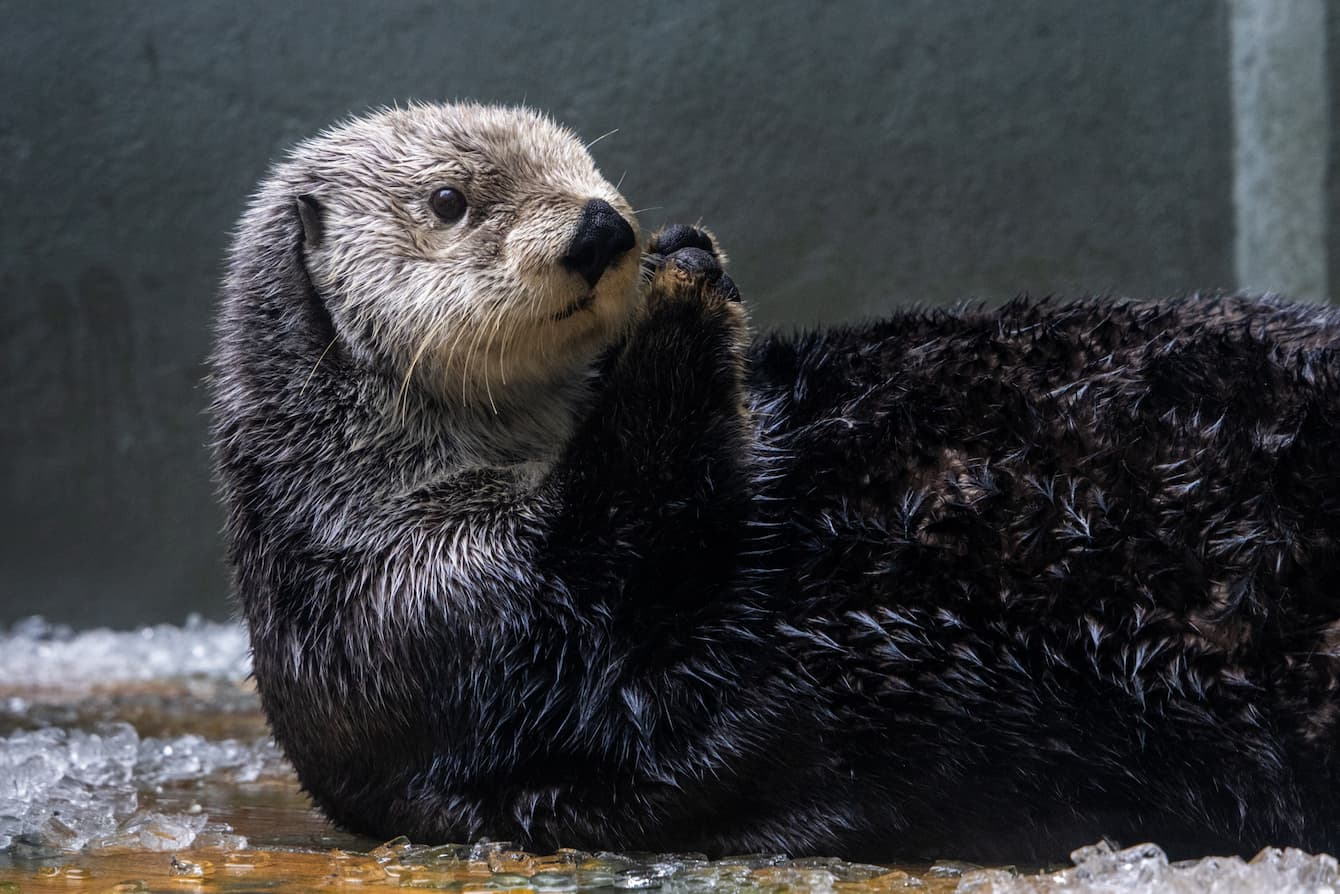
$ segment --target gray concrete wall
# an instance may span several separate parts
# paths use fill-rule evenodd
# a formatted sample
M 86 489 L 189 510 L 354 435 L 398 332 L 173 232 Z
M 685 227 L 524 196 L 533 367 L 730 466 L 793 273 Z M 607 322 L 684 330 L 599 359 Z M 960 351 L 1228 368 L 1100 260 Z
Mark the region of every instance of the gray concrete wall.
M 1235 285 L 1228 9 L 1220 0 L 1072 0 L 846 2 L 640 4 L 480 2 L 0 2 L 0 78 L 7 100 L 0 118 L 2 369 L 0 373 L 4 510 L 0 540 L 0 622 L 36 611 L 79 623 L 129 624 L 228 611 L 207 469 L 201 376 L 225 234 L 270 158 L 334 118 L 394 100 L 467 98 L 541 106 L 591 138 L 618 127 L 593 152 L 649 223 L 701 220 L 715 228 L 734 258 L 734 274 L 763 324 L 787 326 L 876 314 L 902 304 L 1035 293 L 1160 295 Z
M 1329 224 L 1327 233 L 1329 294 L 1333 303 L 1340 292 L 1340 136 L 1333 132 L 1335 127 L 1340 124 L 1340 4 L 1328 1 L 1326 10 L 1327 28 L 1327 93 L 1325 98 L 1330 128 L 1327 156 L 1328 160 L 1326 176 L 1326 207 L 1328 211 Z

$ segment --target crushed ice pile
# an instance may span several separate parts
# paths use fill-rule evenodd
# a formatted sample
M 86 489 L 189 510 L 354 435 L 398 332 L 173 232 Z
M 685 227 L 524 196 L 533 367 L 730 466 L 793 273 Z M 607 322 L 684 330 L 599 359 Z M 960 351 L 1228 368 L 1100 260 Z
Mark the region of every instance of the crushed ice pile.
M 402 836 L 363 855 L 336 851 L 330 855 L 330 877 L 345 883 L 408 888 L 529 890 L 538 894 L 597 890 L 656 891 L 660 894 L 705 894 L 709 892 L 782 892 L 824 894 L 924 889 L 979 894 L 1186 894 L 1333 894 L 1340 889 L 1336 860 L 1328 856 L 1311 856 L 1295 850 L 1266 849 L 1249 862 L 1236 857 L 1169 863 L 1163 852 L 1151 843 L 1117 851 L 1102 843 L 1079 849 L 1072 854 L 1073 867 L 1050 873 L 1022 876 L 1014 869 L 987 869 L 956 861 L 943 861 L 918 874 L 885 866 L 851 863 L 835 858 L 789 859 L 783 855 L 757 854 L 711 861 L 701 854 L 632 855 L 561 850 L 545 857 L 515 850 L 507 842 L 484 842 L 472 845 L 415 846 Z
M 208 741 L 194 734 L 168 738 L 141 738 L 130 723 L 102 723 L 92 731 L 46 726 L 0 736 L 0 851 L 34 856 L 77 851 L 107 853 L 129 850 L 172 850 L 210 842 L 234 846 L 246 843 L 224 824 L 210 823 L 204 813 L 164 814 L 142 806 L 143 796 L 166 785 L 213 780 L 246 782 L 287 772 L 287 767 L 273 742 Z M 247 637 L 241 625 L 209 622 L 193 616 L 183 626 L 159 625 L 126 632 L 98 629 L 79 632 L 32 617 L 0 632 L 0 688 L 12 693 L 3 706 L 11 717 L 37 716 L 29 699 L 13 693 L 29 694 L 47 688 L 89 687 L 169 680 L 242 681 L 250 671 Z
M 1334 857 L 1327 855 L 1311 855 L 1295 849 L 1265 848 L 1248 862 L 1239 857 L 1214 857 L 1170 863 L 1162 850 L 1152 843 L 1118 850 L 1101 843 L 1078 849 L 1070 855 L 1075 867 L 1048 874 L 1020 876 L 1009 870 L 983 869 L 963 872 L 956 891 L 974 894 L 1091 894 L 1104 891 L 1116 894 L 1330 894 L 1340 891 L 1340 870 Z
M 249 744 L 230 740 L 210 742 L 192 734 L 169 739 L 141 738 L 128 723 L 107 723 L 92 732 L 51 728 L 16 732 L 0 740 L 0 850 L 11 847 L 17 852 L 35 856 L 58 852 L 114 853 L 129 850 L 166 851 L 207 844 L 243 848 L 247 842 L 223 824 L 210 824 L 203 812 L 171 815 L 140 809 L 141 796 L 170 784 L 212 778 L 242 783 L 287 774 L 287 765 L 273 743 L 264 739 Z
M 192 614 L 182 626 L 162 624 L 131 631 L 96 629 L 77 632 L 64 625 L 53 625 L 36 616 L 17 623 L 7 631 L 0 630 L 0 686 L 73 685 L 83 683 L 114 683 L 204 676 L 217 679 L 242 680 L 250 671 L 247 634 L 240 624 L 211 622 Z

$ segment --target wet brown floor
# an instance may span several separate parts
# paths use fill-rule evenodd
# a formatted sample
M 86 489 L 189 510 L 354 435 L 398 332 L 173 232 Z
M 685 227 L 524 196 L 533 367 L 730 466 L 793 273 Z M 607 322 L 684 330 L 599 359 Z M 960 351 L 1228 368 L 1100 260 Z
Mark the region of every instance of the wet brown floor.
M 245 848 L 189 847 L 174 851 L 126 849 L 122 852 L 31 853 L 20 847 L 0 852 L 0 893 L 38 891 L 183 892 L 193 890 L 225 892 L 295 892 L 317 890 L 378 890 L 408 887 L 473 892 L 572 892 L 580 890 L 787 891 L 819 890 L 845 892 L 918 889 L 929 893 L 956 889 L 962 867 L 952 865 L 862 866 L 827 860 L 782 861 L 778 856 L 757 855 L 712 863 L 694 855 L 615 855 L 563 851 L 547 856 L 511 851 L 506 844 L 449 845 L 435 848 L 416 847 L 404 840 L 383 843 L 337 831 L 309 805 L 290 772 L 251 781 L 238 781 L 217 772 L 140 793 L 139 808 L 170 814 L 204 814 L 247 840 Z M 130 722 L 142 738 L 198 735 L 207 740 L 253 741 L 267 734 L 259 704 L 249 686 L 220 680 L 121 684 L 77 690 L 0 687 L 0 737 L 35 725 L 90 730 L 110 721 Z

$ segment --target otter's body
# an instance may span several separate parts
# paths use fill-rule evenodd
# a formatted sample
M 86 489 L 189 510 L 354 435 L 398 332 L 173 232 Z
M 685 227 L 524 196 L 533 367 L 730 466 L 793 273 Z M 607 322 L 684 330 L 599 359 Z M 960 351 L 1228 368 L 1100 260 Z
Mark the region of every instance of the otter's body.
M 610 250 L 592 266 L 589 240 L 628 244 L 622 199 L 579 160 L 580 144 L 529 113 L 433 106 L 356 122 L 303 147 L 256 196 L 235 246 L 214 365 L 216 450 L 240 598 L 253 635 L 256 678 L 275 734 L 316 802 L 337 822 L 357 831 L 429 842 L 492 836 L 533 848 L 823 852 L 869 858 L 940 855 L 1018 860 L 1052 858 L 1094 838 L 1155 839 L 1182 854 L 1292 844 L 1315 850 L 1340 848 L 1336 750 L 1340 717 L 1340 316 L 1314 308 L 1238 298 L 1194 298 L 1168 304 L 1016 302 L 1000 310 L 901 314 L 882 322 L 751 342 L 741 304 L 707 237 L 678 227 L 647 246 L 642 287 L 634 287 L 638 251 Z M 484 159 L 464 175 L 467 215 L 434 193 L 438 218 L 383 212 L 350 191 L 413 178 L 431 152 Z M 469 315 L 500 296 L 525 296 L 526 317 Z M 446 321 L 440 343 L 411 318 L 425 307 Z M 393 235 L 394 220 L 412 233 L 396 251 L 366 244 Z

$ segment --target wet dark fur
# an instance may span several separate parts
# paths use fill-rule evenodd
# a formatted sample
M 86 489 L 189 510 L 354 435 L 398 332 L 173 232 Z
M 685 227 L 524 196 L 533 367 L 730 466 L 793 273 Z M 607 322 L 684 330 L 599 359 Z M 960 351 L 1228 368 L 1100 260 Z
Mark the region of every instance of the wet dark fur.
M 366 370 L 336 347 L 297 390 L 330 338 L 302 273 L 297 241 L 277 213 L 274 250 L 236 256 L 215 364 L 217 455 L 241 600 L 254 636 L 256 675 L 275 733 L 316 802 L 342 826 L 381 837 L 403 833 L 425 842 L 492 836 L 533 848 L 823 852 L 866 859 L 942 855 L 987 860 L 1052 859 L 1099 837 L 1160 841 L 1175 855 L 1254 850 L 1265 844 L 1340 849 L 1336 751 L 1340 660 L 1340 397 L 1337 316 L 1317 308 L 1234 298 L 1193 298 L 1165 304 L 1014 302 L 998 310 L 903 312 L 885 321 L 747 342 L 742 314 L 708 279 L 659 273 L 648 318 L 606 357 L 583 421 L 559 460 L 531 484 L 506 467 L 452 468 L 451 429 L 358 441 L 377 411 L 360 403 Z M 440 572 L 433 565 L 463 526 L 478 535 L 475 566 Z M 377 505 L 350 522 L 337 549 L 316 535 L 341 508 Z M 451 472 L 439 480 L 402 474 L 439 463 Z

